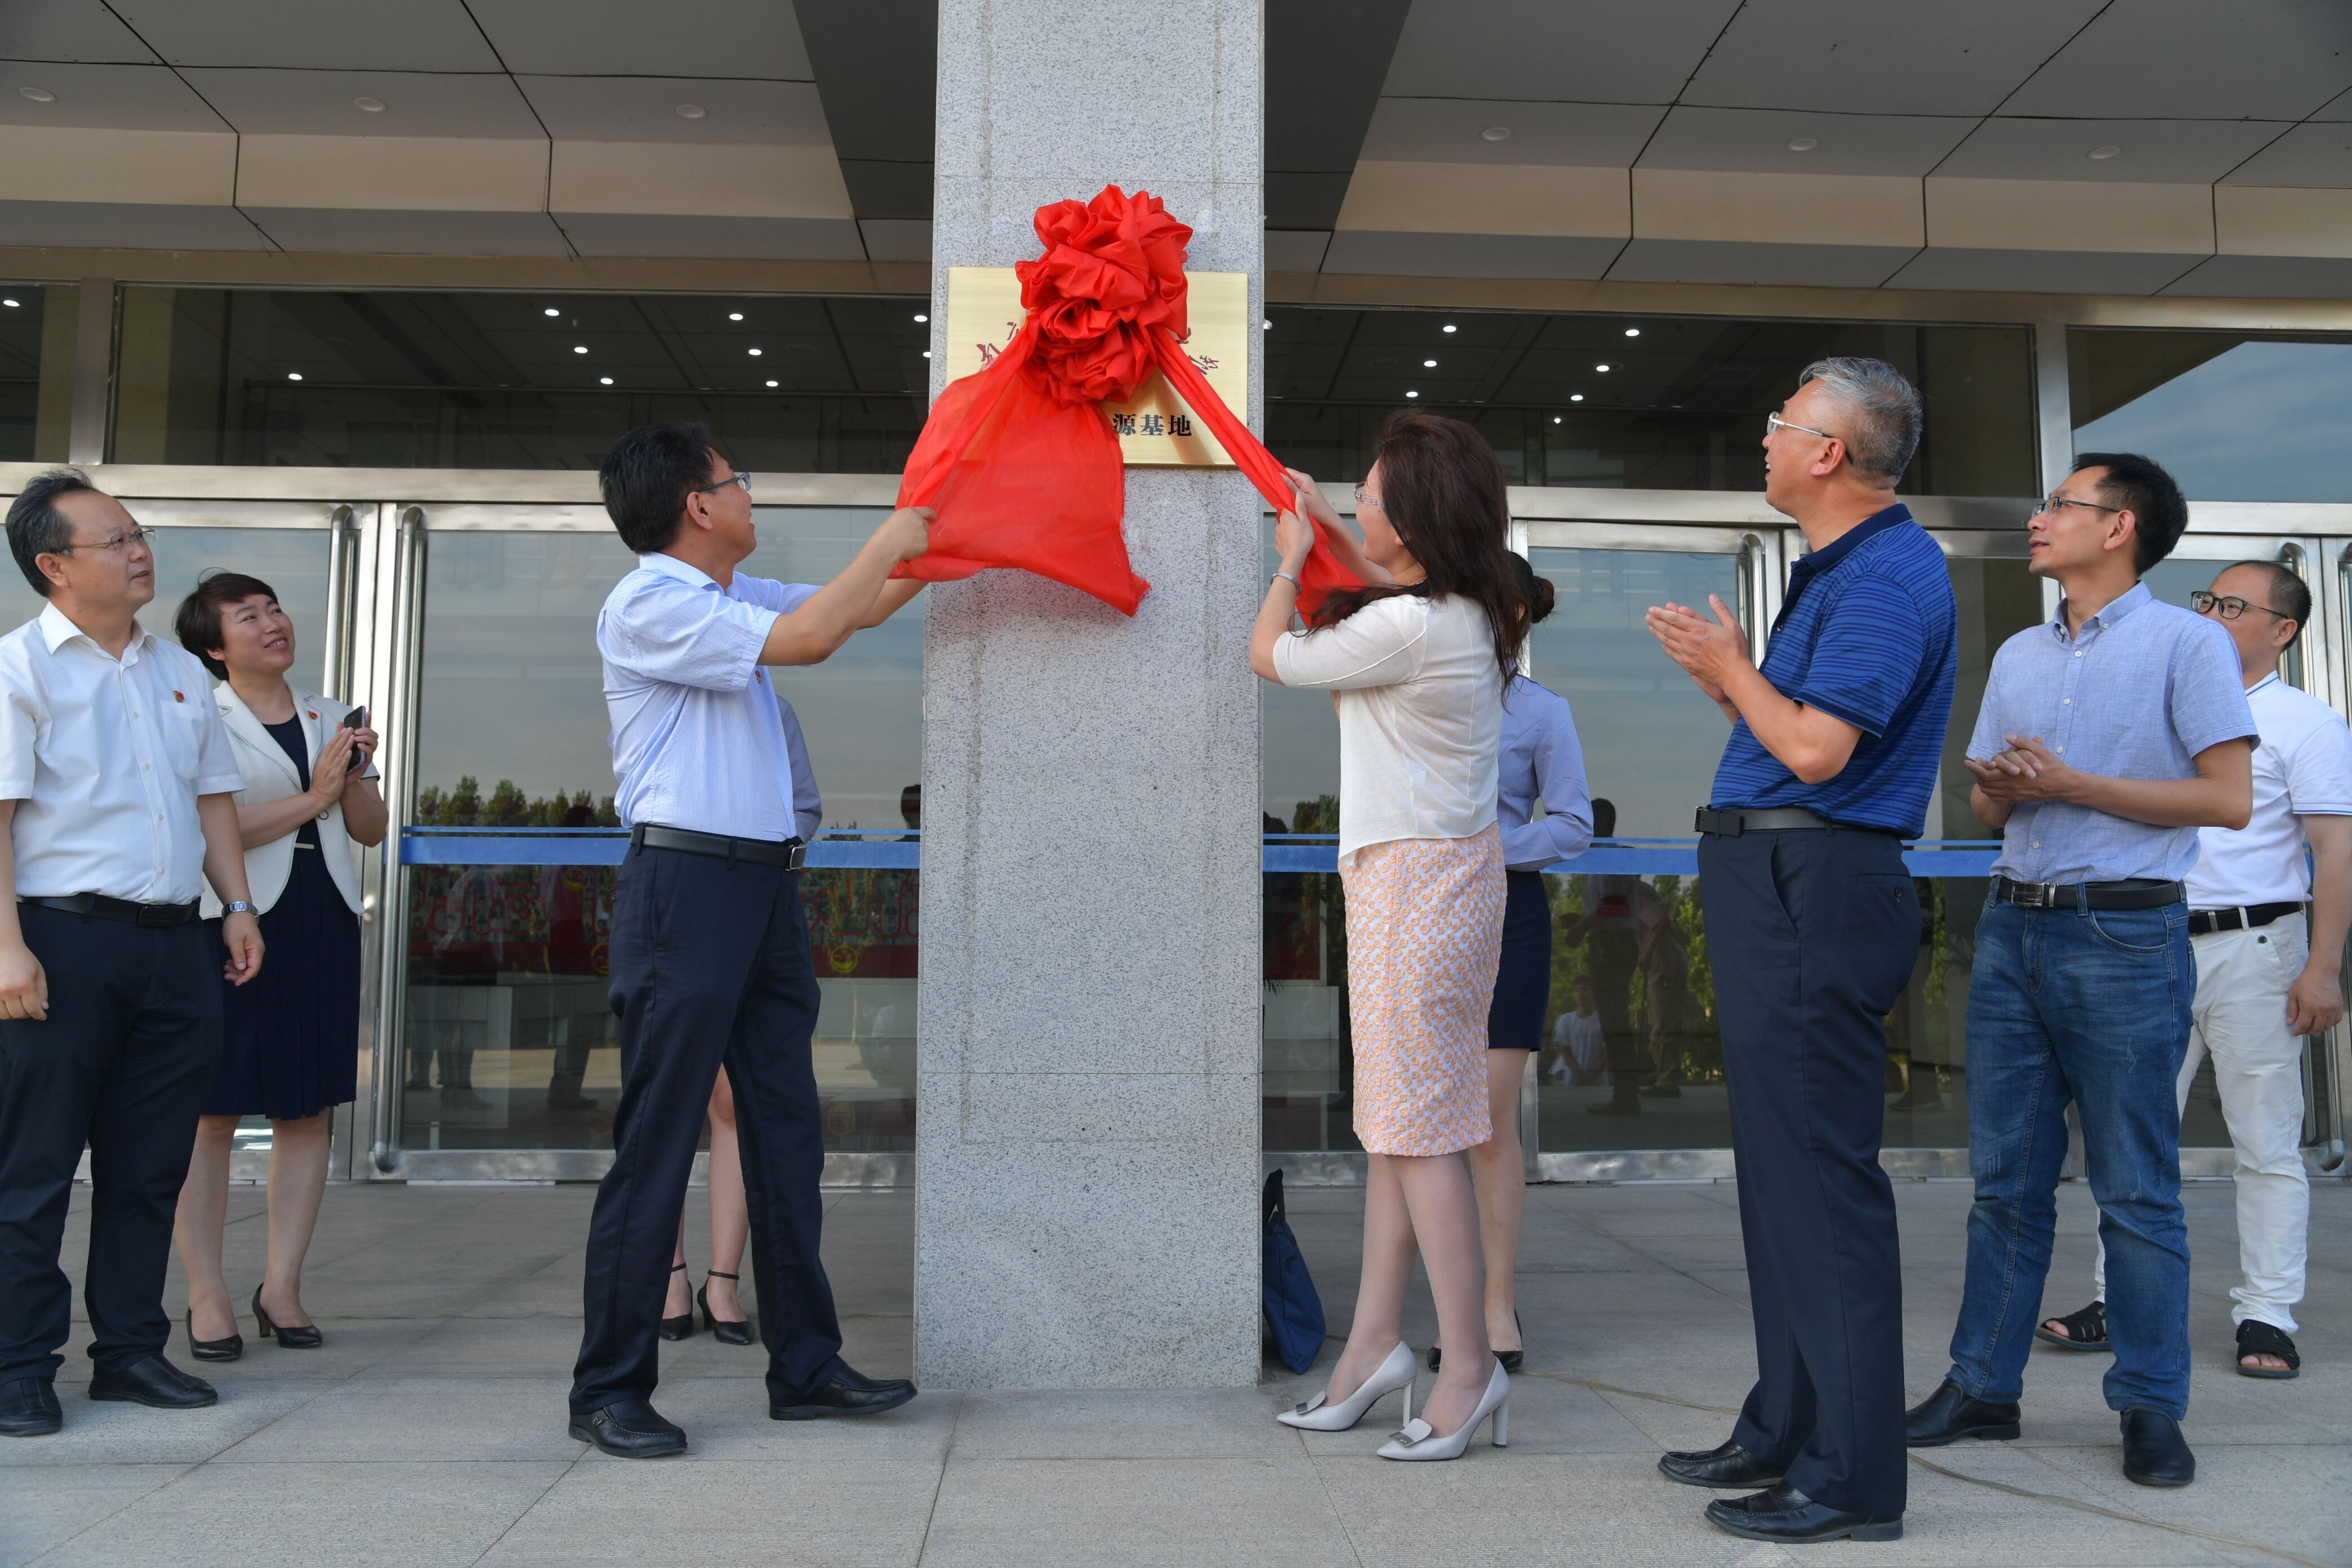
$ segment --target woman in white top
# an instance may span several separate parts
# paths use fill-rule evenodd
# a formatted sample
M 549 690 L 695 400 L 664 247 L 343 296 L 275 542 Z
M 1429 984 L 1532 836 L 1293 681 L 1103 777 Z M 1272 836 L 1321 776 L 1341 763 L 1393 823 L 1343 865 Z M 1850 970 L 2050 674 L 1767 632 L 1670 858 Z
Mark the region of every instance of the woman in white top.
M 1396 1459 L 1454 1458 L 1490 1414 L 1497 1447 L 1506 1440 L 1509 1377 L 1491 1353 L 1485 1318 L 1478 1213 L 1464 1151 L 1490 1140 L 1486 1024 L 1496 975 L 1506 902 L 1505 866 L 1497 826 L 1497 764 L 1502 700 L 1527 610 L 1509 562 L 1505 479 L 1486 440 L 1465 423 L 1411 411 L 1391 418 L 1359 497 L 1361 548 L 1306 475 L 1293 474 L 1305 506 L 1368 587 L 1328 600 L 1304 634 L 1290 629 L 1312 531 L 1305 519 L 1286 513 L 1276 527 L 1281 562 L 1252 634 L 1252 668 L 1279 684 L 1332 689 L 1341 729 L 1339 868 L 1347 902 L 1355 1130 L 1369 1157 L 1363 1267 L 1350 1337 L 1325 1392 L 1280 1419 L 1308 1430 L 1345 1430 L 1385 1393 L 1411 1386 L 1417 1363 L 1402 1337 L 1402 1303 L 1416 1250 L 1426 1263 L 1447 1355 L 1423 1413 L 1379 1452 Z
M 222 1265 L 223 1230 L 232 1138 L 241 1117 L 262 1114 L 271 1120 L 267 1269 L 251 1300 L 258 1332 L 287 1348 L 315 1348 L 323 1337 L 299 1301 L 300 1272 L 323 1194 L 331 1108 L 354 1098 L 360 977 L 358 845 L 381 844 L 389 817 L 369 764 L 377 736 L 349 706 L 292 687 L 286 676 L 295 658 L 293 626 L 267 583 L 237 573 L 215 572 L 204 576 L 174 617 L 179 641 L 226 684 L 189 699 L 216 702 L 247 783 L 236 798 L 253 900 L 274 962 L 251 985 L 224 988 L 224 1050 L 201 1116 L 194 1155 L 180 1199 L 175 1236 L 190 1280 L 189 1340 L 197 1360 L 236 1360 L 244 1345 Z M 216 928 L 221 907 L 207 889 L 203 914 Z

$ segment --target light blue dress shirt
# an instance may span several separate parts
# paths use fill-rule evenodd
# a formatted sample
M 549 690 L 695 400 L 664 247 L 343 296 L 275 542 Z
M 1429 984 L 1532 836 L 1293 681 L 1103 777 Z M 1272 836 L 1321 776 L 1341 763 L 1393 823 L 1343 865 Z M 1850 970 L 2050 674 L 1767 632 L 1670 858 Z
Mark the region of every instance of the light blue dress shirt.
M 2008 748 L 2007 735 L 2038 738 L 2073 768 L 2099 776 L 2173 781 L 2195 776 L 2194 756 L 2215 744 L 2257 734 L 2233 643 L 2219 623 L 2155 599 L 2142 583 L 2084 621 L 2079 634 L 2070 636 L 2063 606 L 2055 621 L 2015 634 L 1996 653 L 1968 756 L 1982 762 Z M 2137 879 L 2180 879 L 2198 858 L 2199 829 L 2142 824 L 2071 803 L 2022 804 L 2009 816 L 1994 872 L 2021 881 L 2070 884 Z
M 796 836 L 796 767 L 778 697 L 758 656 L 776 618 L 813 597 L 818 589 L 736 574 L 726 589 L 698 569 L 667 554 L 649 554 L 614 587 L 599 616 L 597 630 L 616 780 L 615 808 L 625 825 L 651 824 L 778 843 Z
M 1512 678 L 1503 702 L 1498 773 L 1498 820 L 1507 870 L 1531 872 L 1581 854 L 1592 840 L 1592 812 L 1580 748 L 1568 700 L 1521 675 Z M 1539 817 L 1533 814 L 1539 800 L 1545 811 Z
M 823 812 L 821 795 L 810 764 L 803 735 L 793 705 L 779 693 L 776 698 L 792 771 L 793 813 L 797 836 L 806 841 L 813 840 L 821 826 Z

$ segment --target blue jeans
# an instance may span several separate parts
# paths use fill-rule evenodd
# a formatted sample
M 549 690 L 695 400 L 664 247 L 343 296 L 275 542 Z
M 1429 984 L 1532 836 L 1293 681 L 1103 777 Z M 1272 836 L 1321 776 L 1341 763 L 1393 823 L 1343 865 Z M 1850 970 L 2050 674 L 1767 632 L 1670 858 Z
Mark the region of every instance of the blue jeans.
M 1975 1185 L 1962 1305 L 1951 1344 L 1951 1379 L 1971 1396 L 1999 1404 L 2018 1401 L 2052 1254 L 2056 1188 L 2069 1141 L 2063 1110 L 2076 1103 L 2108 1261 L 2108 1323 L 2116 1356 L 2104 1387 L 2111 1409 L 2147 1407 L 2182 1418 L 2189 1395 L 2188 1311 L 2189 1259 L 2179 1194 L 2179 1117 L 2174 1087 L 2189 1037 L 2196 975 L 2183 903 L 2142 910 L 2035 910 L 1989 901 L 1979 923 L 1966 1022 L 1970 1159 Z

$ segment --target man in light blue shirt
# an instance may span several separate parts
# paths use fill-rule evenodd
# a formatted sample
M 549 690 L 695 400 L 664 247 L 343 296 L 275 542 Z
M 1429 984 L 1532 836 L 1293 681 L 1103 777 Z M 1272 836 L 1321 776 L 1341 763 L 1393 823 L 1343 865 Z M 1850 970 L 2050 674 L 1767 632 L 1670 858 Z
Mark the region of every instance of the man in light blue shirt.
M 824 588 L 754 578 L 735 570 L 757 547 L 749 485 L 699 425 L 655 425 L 624 437 L 599 470 L 605 507 L 640 563 L 610 595 L 597 625 L 622 818 L 632 837 L 616 885 L 610 945 L 611 997 L 623 1034 L 622 1092 L 614 1125 L 614 1157 L 593 1210 L 585 1270 L 583 1340 L 570 1398 L 571 1436 L 621 1458 L 681 1453 L 686 1435 L 653 1410 L 657 1333 L 683 1196 L 716 1074 L 724 1065 L 735 1097 L 772 1418 L 799 1419 L 888 1410 L 915 1396 L 911 1382 L 866 1380 L 841 1361 L 839 1323 L 820 1258 L 822 1129 L 810 1047 L 819 1001 L 797 881 L 806 846 L 795 803 L 814 791 L 766 667 L 814 664 L 909 600 L 921 584 L 887 581 L 891 569 L 928 548 L 928 510 L 891 512 L 848 567 Z
M 2085 454 L 2028 524 L 2031 571 L 2056 580 L 2066 595 L 2057 620 L 2017 634 L 1995 656 L 1968 759 L 1975 813 L 2004 838 L 1980 923 L 1967 1011 L 1967 1081 L 1975 1201 L 1969 1221 L 1967 1273 L 1948 1377 L 1906 1421 L 1908 1447 L 2019 1436 L 2021 1382 L 2050 1260 L 2068 1101 L 2077 1105 L 2112 1277 L 2110 1331 L 2116 1356 L 2104 1392 L 2121 1419 L 2126 1478 L 2147 1486 L 2188 1485 L 2195 1461 L 2179 1430 L 2189 1394 L 2189 1257 L 2179 1190 L 2175 1080 L 2187 1047 L 2196 980 L 2181 879 L 2196 862 L 2200 826 L 2243 827 L 2252 809 L 2252 721 L 2232 642 L 2219 624 L 2154 599 L 2139 577 L 2169 552 L 2187 524 L 2187 504 L 2162 468 L 2137 455 Z

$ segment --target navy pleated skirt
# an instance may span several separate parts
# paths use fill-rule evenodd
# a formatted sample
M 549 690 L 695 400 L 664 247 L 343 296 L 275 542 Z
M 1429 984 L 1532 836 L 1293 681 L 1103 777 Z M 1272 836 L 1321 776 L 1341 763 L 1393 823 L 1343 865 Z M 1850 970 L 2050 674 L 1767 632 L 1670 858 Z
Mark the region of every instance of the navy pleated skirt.
M 257 918 L 266 951 L 260 974 L 241 987 L 224 981 L 224 1050 L 203 1113 L 299 1120 L 355 1099 L 361 946 L 358 921 L 336 889 L 317 849 L 297 848 L 288 885 L 275 905 Z M 228 962 L 218 920 L 205 922 L 219 964 Z
M 1550 987 L 1552 932 L 1549 903 L 1541 872 L 1509 871 L 1500 963 L 1489 1019 L 1489 1048 L 1539 1049 Z

